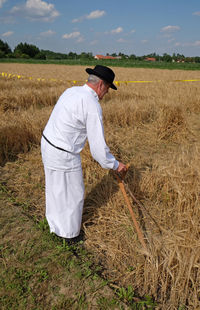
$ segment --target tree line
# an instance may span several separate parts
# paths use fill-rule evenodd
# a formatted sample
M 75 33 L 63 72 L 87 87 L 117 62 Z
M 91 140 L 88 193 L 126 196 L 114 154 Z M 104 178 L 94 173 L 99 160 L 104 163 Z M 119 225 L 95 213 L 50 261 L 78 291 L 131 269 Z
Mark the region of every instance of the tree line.
M 91 60 L 95 58 L 91 52 L 83 52 L 79 54 L 73 52 L 65 53 L 59 53 L 48 50 L 39 49 L 38 47 L 32 44 L 24 43 L 20 43 L 15 47 L 13 52 L 7 42 L 0 40 L 0 58 L 22 58 L 26 59 L 30 58 L 35 59 L 49 60 L 78 59 L 84 59 Z M 192 57 L 186 57 L 182 54 L 178 54 L 173 53 L 172 55 L 165 53 L 161 56 L 155 53 L 150 54 L 141 56 L 137 56 L 134 54 L 128 55 L 121 53 L 116 53 L 108 54 L 107 52 L 107 56 L 111 56 L 116 57 L 122 59 L 129 59 L 135 61 L 142 61 L 148 58 L 153 58 L 157 61 L 172 62 L 183 62 L 196 63 L 200 63 L 200 56 Z

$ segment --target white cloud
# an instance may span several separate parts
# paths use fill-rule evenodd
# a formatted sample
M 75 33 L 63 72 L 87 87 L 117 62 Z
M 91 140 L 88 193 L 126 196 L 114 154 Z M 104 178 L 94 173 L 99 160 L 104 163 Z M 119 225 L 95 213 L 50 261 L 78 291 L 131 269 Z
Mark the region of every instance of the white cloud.
M 11 14 L 16 15 L 21 14 L 25 15 L 27 19 L 34 21 L 38 21 L 38 20 L 46 22 L 54 21 L 53 20 L 60 15 L 58 11 L 55 9 L 54 4 L 48 3 L 44 1 L 40 0 L 27 0 L 25 4 L 25 5 L 14 6 L 11 10 Z
M 77 32 L 73 32 L 68 34 L 65 34 L 61 37 L 64 39 L 73 39 L 78 43 L 80 43 L 84 41 L 84 38 L 79 31 L 75 31 Z
M 10 12 L 14 14 L 20 11 L 21 10 L 23 10 L 23 8 L 18 6 L 14 6 L 11 10 Z
M 6 16 L 0 17 L 0 25 L 1 23 L 4 24 L 14 24 L 15 22 L 13 18 L 13 16 L 8 16 L 4 15 Z
M 175 46 L 188 47 L 200 47 L 200 40 L 197 40 L 193 42 L 187 42 L 183 43 L 177 42 L 176 41 Z
M 8 37 L 14 34 L 14 32 L 13 31 L 9 31 L 4 33 L 3 32 L 2 37 Z
M 172 33 L 177 31 L 181 29 L 180 28 L 179 26 L 173 26 L 170 25 L 166 26 L 162 28 L 161 27 L 161 32 L 166 33 Z
M 200 40 L 198 40 L 194 42 L 193 45 L 193 46 L 200 47 Z
M 72 20 L 72 23 L 80 22 L 85 18 L 81 17 L 80 18 L 76 18 Z
M 198 12 L 194 12 L 193 15 L 195 15 L 200 16 L 200 11 L 196 11 Z
M 73 33 L 65 34 L 61 37 L 64 39 L 74 39 L 80 37 L 80 32 L 71 32 Z
M 168 40 L 168 43 L 170 43 L 176 40 L 174 39 L 176 38 L 172 38 Z
M 117 42 L 122 43 L 126 42 L 127 41 L 122 38 L 119 38 L 117 41 Z
M 52 36 L 57 32 L 50 30 L 43 32 L 40 33 L 40 36 L 45 37 L 51 37 Z
M 83 42 L 84 40 L 85 39 L 81 36 L 77 38 L 76 42 L 79 43 Z
M 135 33 L 137 31 L 134 29 L 130 31 L 132 32 L 130 33 Z
M 98 40 L 94 40 L 90 42 L 90 45 L 96 45 L 98 42 Z
M 104 11 L 96 10 L 91 12 L 87 15 L 85 15 L 78 18 L 73 19 L 72 21 L 73 23 L 80 22 L 81 22 L 86 19 L 90 20 L 91 19 L 95 19 L 100 18 L 106 14 L 106 12 Z
M 144 44 L 148 43 L 148 40 L 141 40 L 141 43 Z
M 3 5 L 3 4 L 8 0 L 0 0 L 0 9 Z
M 88 19 L 96 19 L 101 17 L 105 15 L 106 14 L 105 11 L 95 10 L 97 11 L 93 11 L 88 15 L 85 17 Z
M 118 28 L 111 30 L 112 35 L 113 34 L 117 34 L 123 32 L 123 28 L 122 27 L 118 27 Z

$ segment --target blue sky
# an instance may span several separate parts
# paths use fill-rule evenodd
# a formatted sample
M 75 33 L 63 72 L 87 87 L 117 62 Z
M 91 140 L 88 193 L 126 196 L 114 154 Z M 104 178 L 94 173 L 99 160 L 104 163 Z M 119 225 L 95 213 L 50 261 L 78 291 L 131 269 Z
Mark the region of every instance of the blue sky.
M 12 50 L 19 42 L 25 42 L 36 45 L 41 49 L 48 49 L 56 52 L 69 53 L 70 51 L 78 53 L 85 52 L 91 52 L 94 54 L 118 53 L 120 52 L 128 55 L 133 54 L 139 56 L 155 52 L 160 55 L 165 54 L 179 53 L 188 56 L 200 56 L 200 0 L 122 0 L 106 0 L 97 1 L 93 0 L 12 0 L 0 0 L 0 39 L 8 43 Z

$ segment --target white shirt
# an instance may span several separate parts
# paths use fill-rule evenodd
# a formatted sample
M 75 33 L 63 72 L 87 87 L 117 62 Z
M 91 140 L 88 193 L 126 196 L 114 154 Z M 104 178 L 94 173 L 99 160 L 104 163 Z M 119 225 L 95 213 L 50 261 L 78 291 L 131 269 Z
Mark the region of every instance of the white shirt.
M 44 130 L 45 137 L 53 144 L 69 152 L 69 153 L 56 149 L 43 139 L 42 140 L 42 155 L 44 164 L 50 168 L 75 170 L 80 169 L 80 162 L 79 155 L 88 139 L 91 153 L 93 157 L 103 168 L 112 169 L 117 169 L 119 163 L 111 153 L 105 141 L 102 117 L 102 110 L 98 101 L 99 99 L 95 91 L 85 84 L 84 86 L 77 86 L 67 89 L 60 97 L 53 110 Z

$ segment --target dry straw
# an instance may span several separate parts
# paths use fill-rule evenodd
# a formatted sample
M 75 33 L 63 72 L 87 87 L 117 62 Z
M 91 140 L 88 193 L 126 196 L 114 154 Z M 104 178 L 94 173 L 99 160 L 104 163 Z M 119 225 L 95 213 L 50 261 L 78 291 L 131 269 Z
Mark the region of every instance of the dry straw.
M 145 206 L 147 212 L 136 203 L 129 192 L 128 196 L 152 255 L 146 256 L 134 228 L 130 214 L 120 191 L 115 177 L 111 171 L 103 170 L 91 157 L 88 145 L 81 154 L 86 192 L 83 219 L 83 226 L 87 238 L 85 244 L 88 250 L 95 254 L 96 262 L 104 267 L 104 274 L 118 286 L 132 285 L 138 296 L 152 295 L 158 303 L 158 309 L 176 309 L 184 305 L 189 309 L 197 310 L 200 306 L 200 210 L 199 206 L 200 178 L 199 152 L 200 148 L 200 125 L 199 121 L 200 107 L 200 89 L 198 83 L 171 83 L 170 80 L 198 78 L 197 72 L 132 69 L 117 68 L 115 71 L 117 80 L 159 80 L 163 82 L 141 85 L 121 85 L 117 92 L 111 91 L 102 102 L 106 139 L 111 150 L 119 160 L 131 163 L 125 182 L 135 198 Z M 58 97 L 68 84 L 41 83 L 32 81 L 0 80 L 0 116 L 0 155 L 2 177 L 20 201 L 29 202 L 31 207 L 28 212 L 38 218 L 44 215 L 44 177 L 40 151 L 40 139 L 43 128 Z M 53 77 L 56 73 L 60 78 L 68 80 L 70 75 L 73 79 L 86 79 L 83 67 L 51 66 L 36 66 L 32 67 L 24 65 L 9 65 L 8 72 L 30 75 L 32 69 L 32 74 Z

